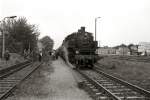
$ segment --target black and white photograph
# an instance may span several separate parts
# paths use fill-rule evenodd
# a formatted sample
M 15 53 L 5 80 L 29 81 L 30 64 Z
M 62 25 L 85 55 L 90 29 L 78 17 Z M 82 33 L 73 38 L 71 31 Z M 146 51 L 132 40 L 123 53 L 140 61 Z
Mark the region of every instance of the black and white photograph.
M 0 100 L 150 100 L 150 0 L 0 0 Z

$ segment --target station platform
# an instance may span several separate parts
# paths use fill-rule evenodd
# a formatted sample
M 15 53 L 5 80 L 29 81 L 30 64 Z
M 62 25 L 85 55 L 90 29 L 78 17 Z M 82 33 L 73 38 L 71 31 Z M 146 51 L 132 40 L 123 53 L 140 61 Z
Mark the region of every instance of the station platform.
M 52 95 L 53 93 L 55 94 L 50 97 L 51 100 L 91 100 L 86 92 L 78 88 L 78 84 L 76 80 L 77 80 L 77 74 L 76 76 L 72 69 L 69 68 L 69 66 L 67 66 L 65 62 L 60 58 L 57 60 L 52 62 L 52 65 L 54 69 L 54 73 L 50 75 L 50 81 L 48 82 L 50 82 L 49 86 L 50 86 L 49 88 L 53 90 Z

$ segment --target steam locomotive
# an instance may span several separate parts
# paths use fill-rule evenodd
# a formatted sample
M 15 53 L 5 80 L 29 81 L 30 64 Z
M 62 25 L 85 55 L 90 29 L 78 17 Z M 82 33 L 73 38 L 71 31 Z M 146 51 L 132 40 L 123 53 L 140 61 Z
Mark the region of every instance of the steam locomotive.
M 85 31 L 85 27 L 80 27 L 82 28 L 78 30 L 78 31 L 71 34 L 67 36 L 64 40 L 62 45 L 66 47 L 68 52 L 68 58 L 69 62 L 76 65 L 76 68 L 83 68 L 87 67 L 92 68 L 94 63 L 95 63 L 97 58 L 97 54 L 95 53 L 97 48 L 97 41 L 95 41 L 94 42 L 92 33 L 88 32 Z

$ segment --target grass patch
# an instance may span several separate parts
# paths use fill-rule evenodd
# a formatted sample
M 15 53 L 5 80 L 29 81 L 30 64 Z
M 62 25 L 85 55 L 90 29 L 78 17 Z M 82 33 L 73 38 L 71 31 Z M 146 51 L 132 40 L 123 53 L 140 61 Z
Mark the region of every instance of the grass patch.
M 104 69 L 103 70 L 114 75 L 115 76 L 123 79 L 132 83 L 140 86 L 148 90 L 150 90 L 150 85 L 150 84 L 147 83 L 150 83 L 150 63 L 141 62 L 131 61 L 126 60 L 112 59 L 114 58 L 107 56 L 109 57 L 105 57 L 102 59 L 97 62 L 101 64 L 105 66 L 100 68 Z M 149 88 L 147 88 L 148 86 Z

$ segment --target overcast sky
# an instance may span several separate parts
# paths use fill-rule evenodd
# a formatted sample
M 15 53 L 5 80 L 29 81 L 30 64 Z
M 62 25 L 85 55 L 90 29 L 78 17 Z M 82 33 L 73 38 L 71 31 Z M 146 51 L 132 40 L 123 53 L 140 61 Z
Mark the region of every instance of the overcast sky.
M 113 46 L 118 45 L 123 43 L 127 44 L 132 43 L 136 43 L 136 44 L 142 41 L 149 42 L 150 40 L 150 0 L 0 0 L 0 19 L 1 21 L 4 17 L 9 16 L 15 15 L 19 17 L 23 16 L 26 17 L 31 24 L 37 24 L 41 33 L 40 37 L 47 35 L 54 39 L 55 43 L 55 48 L 59 47 L 65 37 L 69 34 L 76 31 L 81 27 L 79 26 L 85 26 L 87 31 L 94 33 L 94 20 L 97 16 L 102 18 L 97 20 L 97 40 L 100 41 L 102 46 L 104 45 Z

